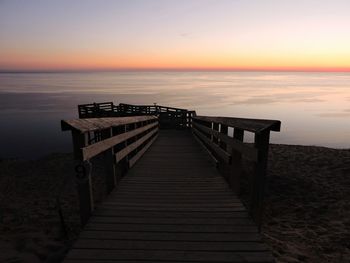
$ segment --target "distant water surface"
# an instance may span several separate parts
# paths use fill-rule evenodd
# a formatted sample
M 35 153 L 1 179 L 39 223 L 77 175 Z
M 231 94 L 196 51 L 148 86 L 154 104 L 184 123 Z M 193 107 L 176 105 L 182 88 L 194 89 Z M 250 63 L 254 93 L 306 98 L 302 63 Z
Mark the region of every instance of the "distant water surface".
M 83 103 L 110 101 L 138 104 L 154 104 L 165 105 L 196 110 L 198 115 L 207 115 L 278 119 L 282 121 L 282 129 L 280 133 L 272 133 L 271 142 L 277 143 L 326 146 L 337 148 L 350 148 L 350 73 L 307 73 L 253 72 L 110 72 L 100 73 L 22 73 L 0 74 L 0 121 L 1 125 L 0 148 L 0 158 L 16 157 L 35 158 L 51 152 L 71 152 L 71 140 L 69 132 L 60 132 L 60 119 L 77 118 L 77 105 Z

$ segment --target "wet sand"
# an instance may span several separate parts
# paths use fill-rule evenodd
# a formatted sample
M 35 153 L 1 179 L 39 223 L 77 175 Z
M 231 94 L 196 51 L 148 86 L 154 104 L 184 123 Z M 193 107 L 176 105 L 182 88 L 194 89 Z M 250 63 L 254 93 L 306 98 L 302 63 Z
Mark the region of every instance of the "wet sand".
M 280 145 L 270 145 L 269 172 L 262 233 L 265 241 L 271 248 L 278 262 L 349 262 L 350 254 L 350 150 L 338 150 L 320 147 Z M 53 154 L 36 161 L 16 160 L 0 160 L 0 262 L 60 262 L 80 231 L 77 198 L 74 185 L 73 158 L 71 154 Z M 97 203 L 105 196 L 104 188 L 103 167 L 97 160 L 93 173 L 94 191 Z M 58 215 L 58 207 L 56 199 L 59 197 L 68 236 L 64 234 L 63 228 Z

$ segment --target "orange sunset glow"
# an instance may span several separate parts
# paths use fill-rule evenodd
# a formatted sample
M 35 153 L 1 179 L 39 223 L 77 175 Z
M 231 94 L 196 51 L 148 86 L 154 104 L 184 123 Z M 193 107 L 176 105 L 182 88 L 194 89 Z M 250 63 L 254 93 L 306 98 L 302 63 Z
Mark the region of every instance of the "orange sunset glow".
M 254 70 L 329 71 L 350 71 L 350 21 L 347 10 L 350 10 L 350 5 L 345 1 L 332 2 L 298 1 L 288 4 L 270 0 L 263 3 L 252 0 L 255 4 L 232 1 L 183 1 L 176 3 L 169 1 L 134 1 L 138 4 L 128 4 L 121 1 L 108 1 L 101 5 L 94 1 L 74 2 L 65 1 L 47 5 L 34 2 L 22 3 L 20 9 L 10 1 L 0 2 L 0 23 L 2 39 L 0 43 L 0 70 L 4 71 L 39 70 L 201 70 Z

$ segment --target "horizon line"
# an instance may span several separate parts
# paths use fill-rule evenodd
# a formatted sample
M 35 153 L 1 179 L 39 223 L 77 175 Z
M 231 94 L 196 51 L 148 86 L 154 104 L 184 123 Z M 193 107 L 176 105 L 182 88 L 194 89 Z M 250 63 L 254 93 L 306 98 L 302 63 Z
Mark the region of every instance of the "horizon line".
M 333 67 L 325 68 L 294 68 L 289 68 L 108 68 L 86 69 L 79 68 L 75 69 L 74 68 L 66 69 L 34 69 L 30 70 L 26 69 L 0 69 L 0 74 L 9 73 L 77 73 L 112 72 L 316 72 L 329 72 L 350 73 L 350 68 L 331 68 Z

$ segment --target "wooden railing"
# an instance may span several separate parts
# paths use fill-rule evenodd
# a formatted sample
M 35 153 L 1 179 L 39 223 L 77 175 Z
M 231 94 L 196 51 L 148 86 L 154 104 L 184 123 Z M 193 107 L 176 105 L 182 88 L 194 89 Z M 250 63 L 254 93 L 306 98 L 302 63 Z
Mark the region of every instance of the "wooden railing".
M 164 106 L 156 105 L 134 105 L 122 103 L 116 105 L 112 102 L 104 102 L 102 103 L 95 103 L 78 105 L 79 118 L 87 118 L 110 117 L 133 116 L 151 115 L 158 116 L 161 129 L 162 128 L 191 128 L 191 119 L 195 112 L 184 109 Z
M 192 130 L 194 135 L 198 140 L 202 146 L 206 148 L 217 164 L 218 168 L 235 192 L 239 194 L 240 190 L 240 182 L 242 171 L 242 158 L 246 158 L 254 163 L 254 172 L 251 184 L 249 209 L 254 220 L 261 227 L 266 174 L 267 170 L 268 154 L 270 131 L 280 131 L 280 121 L 272 120 L 247 119 L 222 117 L 194 116 L 192 120 Z M 254 133 L 254 144 L 243 143 L 244 135 L 245 130 Z
M 106 175 L 106 184 L 109 192 L 115 187 L 121 177 L 142 155 L 157 137 L 159 127 L 172 128 L 191 128 L 195 137 L 208 152 L 216 163 L 219 170 L 227 180 L 233 190 L 239 194 L 241 183 L 243 164 L 243 159 L 247 159 L 254 163 L 254 170 L 250 188 L 250 202 L 249 206 L 252 217 L 261 226 L 269 143 L 270 131 L 279 131 L 281 123 L 275 120 L 267 120 L 221 117 L 197 116 L 195 112 L 177 108 L 154 105 L 137 105 L 123 104 L 115 105 L 111 102 L 106 103 L 99 103 L 79 105 L 79 119 L 75 120 L 62 121 L 62 130 L 71 130 L 72 134 L 75 158 L 80 162 L 76 167 L 78 182 L 78 190 L 80 198 L 81 218 L 83 225 L 87 221 L 93 208 L 93 201 L 91 188 L 90 159 L 103 153 L 107 163 L 108 171 Z M 254 136 L 254 143 L 243 143 L 245 132 L 251 132 Z
M 134 116 L 132 117 L 104 118 L 76 119 L 77 120 L 62 120 L 61 125 L 63 131 L 68 130 L 72 132 L 74 155 L 78 163 L 75 168 L 77 175 L 77 187 L 79 196 L 81 223 L 85 224 L 94 208 L 91 181 L 91 164 L 90 159 L 100 154 L 104 154 L 105 164 L 107 169 L 106 180 L 107 192 L 110 192 L 118 183 L 121 177 L 128 169 L 134 165 L 137 161 L 156 139 L 158 135 L 158 130 L 159 122 L 157 117 L 153 116 Z

